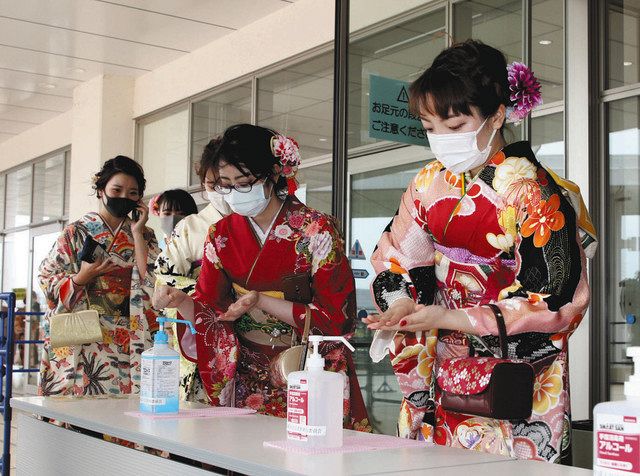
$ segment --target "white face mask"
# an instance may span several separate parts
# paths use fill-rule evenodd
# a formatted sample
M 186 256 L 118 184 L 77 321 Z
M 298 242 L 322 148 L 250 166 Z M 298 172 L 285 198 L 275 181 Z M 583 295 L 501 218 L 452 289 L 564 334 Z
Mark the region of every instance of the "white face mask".
M 185 217 L 178 215 L 170 215 L 168 216 L 162 216 L 158 217 L 160 222 L 160 227 L 165 236 L 165 237 L 169 238 L 178 222 Z
M 224 213 L 228 213 L 228 208 L 222 194 L 215 191 L 206 191 L 207 198 L 211 205 L 217 210 L 221 212 L 225 210 L 227 211 Z
M 232 210 L 234 212 L 240 215 L 251 217 L 255 217 L 264 211 L 270 202 L 271 194 L 267 195 L 266 196 L 264 184 L 255 184 L 249 192 L 243 193 L 234 189 L 228 194 L 222 196 Z
M 483 164 L 487 161 L 491 148 L 491 144 L 495 135 L 497 130 L 494 129 L 486 147 L 482 150 L 478 150 L 477 139 L 478 134 L 482 129 L 488 120 L 486 119 L 476 131 L 459 133 L 441 134 L 435 134 L 427 132 L 427 135 L 430 147 L 437 160 L 443 164 L 447 170 L 454 174 L 460 174 L 475 168 Z

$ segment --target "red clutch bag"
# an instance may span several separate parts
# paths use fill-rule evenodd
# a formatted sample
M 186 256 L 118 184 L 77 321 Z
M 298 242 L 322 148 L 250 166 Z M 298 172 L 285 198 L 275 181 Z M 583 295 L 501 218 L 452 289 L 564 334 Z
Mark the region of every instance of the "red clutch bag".
M 464 357 L 445 360 L 441 362 L 437 372 L 437 384 L 441 391 L 441 399 L 440 403 L 445 410 L 460 413 L 505 420 L 527 419 L 531 415 L 533 398 L 534 368 L 528 362 L 506 358 L 508 354 L 505 323 L 500 309 L 494 305 L 489 305 L 495 314 L 498 325 L 502 358 L 490 357 Z

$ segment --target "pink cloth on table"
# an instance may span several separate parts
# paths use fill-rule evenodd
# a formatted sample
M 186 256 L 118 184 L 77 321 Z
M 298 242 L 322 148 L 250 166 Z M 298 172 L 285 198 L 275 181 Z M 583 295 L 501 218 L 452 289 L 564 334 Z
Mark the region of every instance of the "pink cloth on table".
M 181 409 L 178 414 L 155 413 L 149 413 L 137 411 L 129 412 L 125 412 L 125 415 L 139 418 L 162 419 L 174 419 L 197 418 L 206 418 L 229 417 L 244 416 L 256 413 L 256 410 L 245 408 L 223 407 L 211 407 L 213 408 L 191 409 Z
M 289 440 L 266 441 L 262 444 L 266 447 L 273 448 L 304 455 L 346 453 L 370 451 L 385 449 L 405 448 L 433 446 L 426 442 L 382 435 L 371 435 L 362 433 L 362 435 L 344 437 L 343 446 L 335 448 L 327 448 L 307 447 L 294 443 Z

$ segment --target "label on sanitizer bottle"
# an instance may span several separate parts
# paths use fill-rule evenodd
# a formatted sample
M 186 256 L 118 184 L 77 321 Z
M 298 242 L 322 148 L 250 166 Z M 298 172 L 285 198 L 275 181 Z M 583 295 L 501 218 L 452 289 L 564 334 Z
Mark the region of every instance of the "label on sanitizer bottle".
M 640 424 L 635 416 L 630 416 L 606 414 L 599 414 L 596 421 L 595 454 L 596 459 L 595 466 L 606 470 L 606 474 L 640 474 Z
M 299 383 L 290 383 L 288 388 L 287 407 L 287 438 L 292 440 L 307 441 L 308 437 L 303 428 L 307 426 L 308 420 L 308 383 L 306 379 L 300 379 Z

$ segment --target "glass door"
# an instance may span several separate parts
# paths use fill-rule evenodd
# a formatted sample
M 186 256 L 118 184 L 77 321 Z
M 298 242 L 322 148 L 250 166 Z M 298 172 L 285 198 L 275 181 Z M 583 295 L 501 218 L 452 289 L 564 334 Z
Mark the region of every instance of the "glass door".
M 48 307 L 46 296 L 40 286 L 38 278 L 39 267 L 44 258 L 48 255 L 52 247 L 60 234 L 62 226 L 59 222 L 34 228 L 30 230 L 29 240 L 31 255 L 29 287 L 25 310 L 34 313 L 44 313 Z M 41 344 L 28 343 L 19 345 L 16 349 L 16 363 L 24 369 L 31 369 L 31 371 L 21 374 L 14 374 L 14 382 L 17 377 L 18 383 L 23 383 L 25 393 L 36 393 L 39 373 L 35 369 L 39 368 L 40 355 L 42 348 Z M 40 340 L 42 336 L 42 315 L 28 315 L 23 317 L 23 323 L 20 327 L 20 334 L 16 328 L 16 340 Z
M 411 146 L 403 148 L 371 154 L 358 158 L 350 159 L 349 194 L 348 248 L 355 277 L 359 318 L 377 312 L 372 298 L 370 289 L 375 273 L 370 261 L 371 256 L 382 233 L 397 211 L 402 195 L 413 178 L 426 163 L 429 156 L 425 147 Z M 388 358 L 379 363 L 373 363 L 368 353 L 373 335 L 359 319 L 354 342 L 356 348 L 355 359 L 358 376 L 371 422 L 376 432 L 393 435 L 396 433 L 396 425 L 401 397 L 397 381 Z

